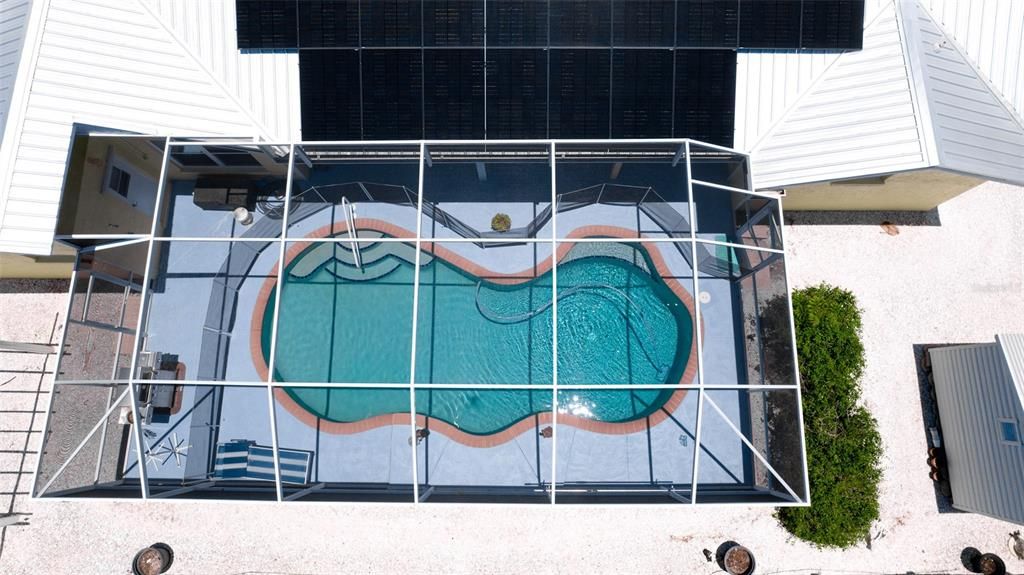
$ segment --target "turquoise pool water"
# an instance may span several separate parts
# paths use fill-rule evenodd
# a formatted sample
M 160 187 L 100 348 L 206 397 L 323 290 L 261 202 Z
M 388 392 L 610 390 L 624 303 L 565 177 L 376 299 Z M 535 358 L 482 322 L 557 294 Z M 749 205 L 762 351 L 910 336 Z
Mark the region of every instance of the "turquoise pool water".
M 345 246 L 306 249 L 287 266 L 281 300 L 275 380 L 299 382 L 409 383 L 414 269 L 412 247 L 402 244 L 377 243 L 362 250 L 364 267 L 357 271 Z M 653 266 L 643 248 L 614 243 L 613 253 L 572 253 L 558 266 L 559 384 L 671 384 L 678 381 L 688 360 L 693 324 L 686 307 L 659 277 L 647 273 Z M 440 258 L 432 259 L 425 253 L 420 279 L 416 377 L 417 383 L 478 384 L 551 384 L 552 378 L 551 273 L 514 285 L 497 284 L 474 276 Z M 551 410 L 551 390 L 419 390 L 416 395 L 417 412 L 444 420 L 469 433 L 485 434 L 497 432 L 532 414 Z M 401 389 L 356 389 L 288 388 L 289 395 L 310 412 L 329 421 L 351 422 L 382 414 L 409 411 L 409 392 Z M 665 402 L 672 391 L 646 390 L 560 390 L 559 411 L 608 422 L 622 422 L 646 416 Z M 268 356 L 273 296 L 264 314 L 263 351 Z

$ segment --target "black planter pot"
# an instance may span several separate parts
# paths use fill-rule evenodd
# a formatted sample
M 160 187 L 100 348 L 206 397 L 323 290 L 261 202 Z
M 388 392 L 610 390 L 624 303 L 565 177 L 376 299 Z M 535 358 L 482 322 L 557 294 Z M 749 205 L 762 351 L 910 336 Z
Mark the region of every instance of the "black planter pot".
M 719 567 L 724 571 L 730 575 L 754 575 L 756 568 L 756 560 L 753 553 L 748 549 L 734 541 L 728 541 L 719 546 L 716 556 Z M 737 570 L 733 569 L 731 564 L 735 562 L 735 557 L 740 554 L 745 554 L 749 559 L 749 564 L 745 570 Z
M 1005 564 L 999 556 L 991 553 L 985 553 L 980 556 L 977 561 L 977 572 L 987 575 L 1006 575 L 1007 572 Z
M 153 575 L 166 573 L 173 563 L 174 557 L 174 553 L 170 546 L 163 543 L 155 543 L 150 546 L 139 551 L 133 559 L 132 564 L 132 569 L 133 575 Z M 159 564 L 159 570 L 154 574 L 152 570 L 153 563 Z

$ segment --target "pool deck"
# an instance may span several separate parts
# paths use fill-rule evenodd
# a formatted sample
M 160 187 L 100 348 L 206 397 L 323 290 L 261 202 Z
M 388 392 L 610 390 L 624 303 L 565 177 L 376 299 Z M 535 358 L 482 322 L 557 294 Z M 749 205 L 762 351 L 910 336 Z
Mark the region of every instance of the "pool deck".
M 690 482 L 694 455 L 696 394 L 680 390 L 653 416 L 626 423 L 606 423 L 559 413 L 559 481 Z M 275 393 L 278 442 L 282 448 L 310 450 L 314 453 L 313 481 L 409 483 L 411 478 L 407 415 L 386 415 L 348 424 L 319 420 L 293 402 L 281 389 Z M 439 485 L 519 485 L 550 481 L 551 439 L 536 439 L 553 418 L 548 412 L 492 435 L 470 435 L 442 421 L 418 417 L 418 426 L 437 431 L 420 444 L 421 477 Z M 228 244 L 171 244 L 167 244 L 164 290 L 153 299 L 148 348 L 179 352 L 179 361 L 193 366 L 199 363 L 198 335 L 202 331 L 207 307 L 194 302 L 207 302 L 212 283 L 196 275 L 214 273 L 229 254 Z M 278 251 L 275 245 L 261 253 L 238 293 L 238 306 L 226 368 L 227 379 L 236 382 L 264 382 L 268 371 L 259 345 L 265 306 L 276 282 Z M 188 443 L 189 429 L 217 426 L 218 442 L 243 439 L 270 446 L 272 440 L 264 388 L 235 388 L 226 391 L 220 420 L 195 422 L 191 410 L 185 410 L 164 423 L 149 426 L 159 435 L 153 442 L 163 441 L 173 433 Z M 703 315 L 706 375 L 713 381 L 730 381 L 737 376 L 733 326 L 740 311 L 733 303 L 728 281 L 702 277 L 701 287 L 711 302 Z M 471 244 L 434 242 L 422 245 L 473 274 L 513 283 L 539 276 L 551 269 L 550 252 L 538 251 L 538 264 L 524 271 L 521 259 L 508 256 L 510 248 L 478 249 Z M 702 481 L 725 484 L 750 483 L 750 454 L 725 422 L 709 417 L 704 430 Z M 658 271 L 693 314 L 692 270 L 670 243 L 646 243 Z M 286 263 L 310 244 L 300 240 L 344 233 L 346 224 L 317 216 L 289 227 L 289 235 L 297 240 L 286 247 Z M 367 217 L 363 209 L 356 226 L 403 238 L 414 234 L 390 221 Z M 632 237 L 637 231 L 607 224 L 576 228 L 568 238 L 597 236 Z M 181 479 L 185 470 L 172 458 L 148 468 L 150 478 Z M 696 371 L 696 340 L 680 384 L 693 383 Z M 381 216 L 397 217 L 407 207 L 373 205 Z M 619 207 L 593 206 L 588 218 L 605 209 L 610 221 L 621 216 Z M 739 420 L 740 403 L 735 401 L 720 405 L 734 422 Z M 183 404 L 192 405 L 195 389 L 186 385 Z M 128 455 L 129 477 L 137 477 L 134 453 Z M 558 246 L 559 259 L 573 246 L 564 242 Z M 183 203 L 179 209 L 192 211 L 191 203 Z

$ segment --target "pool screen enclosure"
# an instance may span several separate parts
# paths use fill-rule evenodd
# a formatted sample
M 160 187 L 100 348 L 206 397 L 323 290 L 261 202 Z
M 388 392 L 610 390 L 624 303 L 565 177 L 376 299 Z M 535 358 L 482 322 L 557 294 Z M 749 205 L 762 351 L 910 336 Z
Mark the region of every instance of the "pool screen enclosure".
M 102 149 L 134 166 L 131 177 L 152 183 L 152 201 L 124 217 L 113 212 L 83 217 L 90 164 L 69 170 L 68 195 L 57 236 L 78 250 L 54 389 L 33 494 L 37 497 L 339 501 L 578 503 L 722 503 L 802 505 L 809 504 L 799 389 L 779 196 L 753 191 L 746 154 L 693 140 L 553 140 L 294 142 L 144 137 L 94 133 L 76 138 L 75 149 Z

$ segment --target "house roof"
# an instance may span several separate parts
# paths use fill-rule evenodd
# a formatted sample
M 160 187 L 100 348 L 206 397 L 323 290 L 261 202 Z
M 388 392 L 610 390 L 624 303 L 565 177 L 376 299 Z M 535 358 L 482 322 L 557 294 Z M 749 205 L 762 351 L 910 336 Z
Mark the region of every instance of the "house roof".
M 1024 184 L 1024 120 L 1024 80 L 1024 4 L 982 0 L 870 0 L 865 15 L 864 50 L 805 57 L 795 54 L 741 53 L 737 81 L 737 114 L 735 146 L 753 153 L 753 176 L 758 187 L 769 188 L 935 167 L 996 180 Z
M 24 33 L 24 46 L 10 100 L 10 115 L 0 151 L 0 250 L 32 254 L 50 254 L 73 131 L 76 125 L 100 127 L 107 130 L 150 134 L 227 135 L 283 140 L 298 136 L 298 68 L 295 54 L 240 54 L 235 45 L 234 1 L 166 2 L 155 0 L 35 0 Z
M 3 134 L 21 54 L 25 31 L 31 6 L 30 0 L 20 0 L 0 4 L 0 135 Z
M 0 14 L 0 128 L 6 123 L 0 148 L 0 252 L 50 254 L 72 138 L 76 125 L 155 135 L 211 136 L 226 135 L 284 141 L 301 139 L 298 57 L 296 53 L 238 51 L 234 0 L 10 0 Z M 866 0 L 864 50 L 838 53 L 741 50 L 738 55 L 734 147 L 752 153 L 755 184 L 763 189 L 935 167 L 1024 185 L 1024 3 L 993 0 Z

